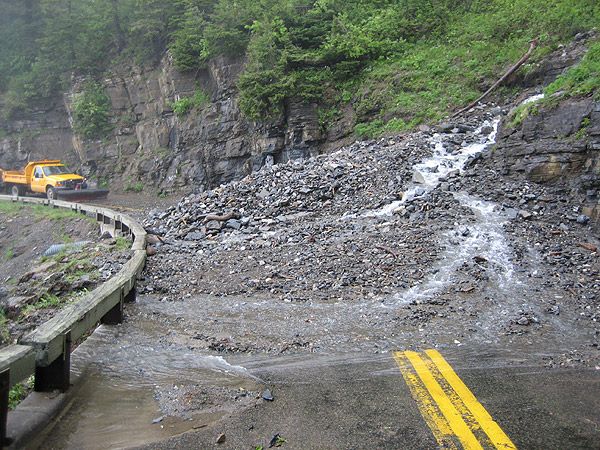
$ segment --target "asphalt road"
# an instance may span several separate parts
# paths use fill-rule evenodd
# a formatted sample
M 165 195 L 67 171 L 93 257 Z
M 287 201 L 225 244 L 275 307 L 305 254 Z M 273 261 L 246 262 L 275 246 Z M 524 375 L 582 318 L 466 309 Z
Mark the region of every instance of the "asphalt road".
M 282 448 L 293 449 L 422 449 L 445 448 L 436 439 L 392 355 L 349 355 L 304 356 L 242 361 L 236 361 L 265 382 L 273 393 L 274 401 L 264 401 L 251 408 L 231 414 L 223 420 L 196 431 L 186 433 L 143 447 L 149 449 L 193 448 L 244 449 L 268 448 L 273 435 L 279 434 L 283 439 Z M 600 449 L 600 370 L 542 369 L 525 365 L 517 367 L 502 367 L 502 362 L 494 358 L 479 358 L 470 353 L 458 351 L 443 356 L 515 447 L 531 449 Z M 483 440 L 477 439 L 482 448 L 508 448 Z M 457 448 L 469 448 L 457 438 Z M 216 443 L 221 434 L 225 435 L 223 443 Z

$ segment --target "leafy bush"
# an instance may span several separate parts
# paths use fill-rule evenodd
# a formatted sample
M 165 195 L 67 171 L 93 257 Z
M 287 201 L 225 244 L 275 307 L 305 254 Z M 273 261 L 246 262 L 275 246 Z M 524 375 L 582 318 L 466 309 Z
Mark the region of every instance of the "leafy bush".
M 600 3 L 596 0 L 266 0 L 139 0 L 99 1 L 43 0 L 36 2 L 8 2 L 0 17 L 0 38 L 16 44 L 0 47 L 0 86 L 5 116 L 25 110 L 37 101 L 58 92 L 73 74 L 101 75 L 114 61 L 156 62 L 168 47 L 178 69 L 189 71 L 203 68 L 212 57 L 241 57 L 247 62 L 238 82 L 241 111 L 250 118 L 259 120 L 278 115 L 290 101 L 317 102 L 322 109 L 343 109 L 350 103 L 358 118 L 358 131 L 403 129 L 425 121 L 435 121 L 473 100 L 523 54 L 532 38 L 540 38 L 540 45 L 525 70 L 562 43 L 600 23 Z M 547 92 L 568 91 L 568 95 L 584 95 L 598 88 L 598 51 L 595 46 L 580 67 L 561 78 Z M 79 118 L 81 135 L 100 136 L 109 128 L 103 109 L 87 108 Z M 174 111 L 181 117 L 203 104 L 195 96 L 174 102 Z M 107 106 L 98 95 L 95 105 Z M 372 120 L 380 121 L 369 128 L 364 126 Z
M 182 118 L 186 116 L 190 111 L 197 108 L 201 108 L 210 102 L 210 97 L 200 89 L 197 89 L 193 96 L 184 97 L 171 103 L 171 107 L 178 118 Z
M 135 183 L 130 183 L 126 186 L 124 190 L 127 192 L 133 192 L 138 193 L 142 192 L 144 188 L 144 183 L 141 181 L 139 181 Z
M 110 115 L 111 103 L 103 88 L 100 84 L 93 82 L 88 82 L 81 93 L 75 94 L 72 107 L 73 111 L 73 129 L 80 135 L 86 139 L 97 139 L 105 137 L 112 131 L 113 127 L 110 121 Z

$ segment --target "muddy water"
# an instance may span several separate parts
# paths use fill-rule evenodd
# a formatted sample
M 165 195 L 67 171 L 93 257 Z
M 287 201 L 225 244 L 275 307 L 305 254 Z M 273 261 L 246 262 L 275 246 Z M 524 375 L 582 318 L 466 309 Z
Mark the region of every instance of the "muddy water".
M 506 351 L 511 338 L 498 329 L 519 307 L 520 299 L 533 293 L 519 268 L 513 265 L 511 249 L 502 228 L 506 219 L 495 204 L 461 193 L 455 193 L 460 204 L 474 211 L 475 217 L 442 236 L 446 249 L 423 282 L 406 291 L 385 297 L 368 297 L 351 303 L 346 300 L 296 303 L 265 297 L 226 297 L 194 296 L 183 301 L 165 302 L 154 296 L 139 296 L 137 304 L 127 306 L 127 323 L 116 327 L 102 327 L 78 349 L 74 362 L 78 370 L 86 373 L 79 391 L 73 395 L 71 406 L 53 430 L 45 448 L 117 448 L 138 445 L 205 426 L 229 413 L 252 405 L 266 384 L 256 375 L 263 366 L 284 365 L 335 364 L 331 351 L 344 355 L 341 359 L 379 357 L 397 349 L 437 346 L 455 349 L 466 334 L 471 346 L 462 352 L 495 359 L 502 354 L 502 361 L 520 361 L 521 349 L 539 359 L 534 339 L 526 341 L 517 349 Z M 445 176 L 454 171 L 461 171 L 470 157 L 485 150 L 494 141 L 498 120 L 482 123 L 475 133 L 477 141 L 453 153 L 447 151 L 442 134 L 431 137 L 432 156 L 415 166 L 417 183 L 410 185 L 400 201 L 364 215 L 363 219 L 387 215 L 436 188 Z M 445 322 L 411 321 L 415 306 L 426 304 L 454 283 L 458 267 L 477 256 L 485 259 L 489 267 L 485 298 L 477 299 L 486 306 L 474 306 L 472 311 L 485 310 L 478 317 L 467 309 Z M 557 352 L 570 345 L 558 326 L 554 336 Z
M 137 319 L 114 327 L 101 326 L 72 355 L 73 371 L 81 380 L 70 394 L 71 399 L 65 412 L 30 448 L 51 448 L 86 449 L 125 448 L 159 440 L 188 431 L 205 427 L 232 411 L 253 404 L 263 384 L 242 367 L 229 364 L 224 358 L 200 353 L 186 346 L 164 340 L 173 332 L 163 320 L 149 322 L 141 312 Z

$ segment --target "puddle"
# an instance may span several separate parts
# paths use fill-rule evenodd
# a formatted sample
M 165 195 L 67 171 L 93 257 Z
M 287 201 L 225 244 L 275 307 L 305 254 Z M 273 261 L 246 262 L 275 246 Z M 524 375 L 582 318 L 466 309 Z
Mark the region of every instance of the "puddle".
M 97 373 L 87 373 L 83 379 L 69 408 L 56 423 L 48 434 L 44 435 L 41 441 L 35 442 L 28 448 L 51 449 L 55 448 L 68 449 L 103 450 L 107 448 L 127 448 L 161 440 L 188 431 L 201 428 L 223 417 L 225 412 L 205 414 L 196 414 L 193 418 L 187 419 L 170 416 L 164 416 L 153 396 L 152 390 L 138 388 L 114 381 Z
M 231 364 L 224 357 L 205 354 L 163 339 L 170 331 L 167 325 L 155 322 L 153 326 L 143 319 L 112 327 L 100 326 L 72 355 L 73 373 L 81 376 L 80 381 L 71 393 L 71 398 L 67 408 L 60 418 L 50 425 L 41 439 L 28 448 L 52 448 L 98 450 L 108 448 L 125 448 L 158 441 L 182 433 L 205 427 L 221 419 L 224 415 L 253 404 L 263 384 L 243 367 Z

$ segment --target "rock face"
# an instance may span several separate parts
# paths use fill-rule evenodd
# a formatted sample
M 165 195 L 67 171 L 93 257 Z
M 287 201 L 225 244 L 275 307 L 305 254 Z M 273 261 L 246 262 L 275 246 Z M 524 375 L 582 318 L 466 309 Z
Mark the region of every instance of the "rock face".
M 73 136 L 66 106 L 61 98 L 54 98 L 39 107 L 31 113 L 11 120 L 4 120 L 0 115 L 0 167 L 9 168 L 20 168 L 24 161 L 42 158 L 61 158 L 72 164 L 79 160 L 73 146 Z
M 14 168 L 22 166 L 25 161 L 40 158 L 60 158 L 94 176 L 100 181 L 123 187 L 140 181 L 163 191 L 200 190 L 242 177 L 264 165 L 311 156 L 321 152 L 327 142 L 319 125 L 316 105 L 294 102 L 287 104 L 283 115 L 268 122 L 254 123 L 244 118 L 239 109 L 235 82 L 243 67 L 243 61 L 220 58 L 213 60 L 206 69 L 194 74 L 184 74 L 177 71 L 167 55 L 158 68 L 148 70 L 133 69 L 125 75 L 113 74 L 102 80 L 111 102 L 114 131 L 110 137 L 101 141 L 83 141 L 72 132 L 70 110 L 73 96 L 81 90 L 84 80 L 73 80 L 71 92 L 49 102 L 43 107 L 21 119 L 0 122 L 0 151 L 0 167 Z M 210 95 L 210 102 L 181 119 L 173 113 L 171 104 L 178 99 L 193 95 L 197 88 Z M 344 133 L 336 133 L 335 138 L 344 137 Z
M 599 195 L 600 181 L 600 102 L 591 97 L 559 99 L 543 103 L 531 111 L 518 127 L 513 127 L 505 120 L 499 128 L 496 148 L 491 157 L 495 166 L 505 175 L 523 175 L 535 182 L 560 185 L 582 199 L 582 213 L 596 219 L 600 219 Z M 593 31 L 577 35 L 571 44 L 561 48 L 538 64 L 529 72 L 512 80 L 513 86 L 523 89 L 534 87 L 538 90 L 550 83 L 581 59 L 586 51 L 587 45 L 597 34 Z
M 585 197 L 582 213 L 597 219 L 599 217 L 598 190 L 600 186 L 600 103 L 590 97 L 564 100 L 556 106 L 541 107 L 536 114 L 530 114 L 519 127 L 513 128 L 505 123 L 499 131 L 496 150 L 493 155 L 496 164 L 505 175 L 524 174 L 534 182 L 564 184 L 568 189 Z

